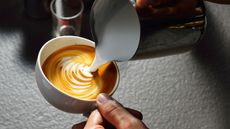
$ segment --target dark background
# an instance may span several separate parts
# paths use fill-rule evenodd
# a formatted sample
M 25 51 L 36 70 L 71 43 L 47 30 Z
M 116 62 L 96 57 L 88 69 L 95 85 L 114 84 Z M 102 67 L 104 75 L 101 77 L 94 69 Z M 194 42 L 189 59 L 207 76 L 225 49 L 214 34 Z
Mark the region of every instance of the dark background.
M 126 106 L 140 110 L 144 115 L 144 121 L 148 127 L 158 129 L 230 129 L 230 45 L 230 5 L 223 5 L 206 2 L 208 24 L 206 32 L 200 44 L 192 51 L 186 53 L 153 59 L 125 62 L 119 63 L 120 73 L 122 78 L 118 89 L 113 96 Z M 50 18 L 36 19 L 27 16 L 24 9 L 24 3 L 20 0 L 8 0 L 1 2 L 0 7 L 0 102 L 0 129 L 7 129 L 19 128 L 38 129 L 44 128 L 55 129 L 64 129 L 69 128 L 75 123 L 80 122 L 86 118 L 79 115 L 65 113 L 56 109 L 46 102 L 41 95 L 36 85 L 34 69 L 37 54 L 41 46 L 52 37 L 52 22 Z M 88 37 L 84 31 L 83 37 Z M 83 28 L 88 27 L 85 23 Z

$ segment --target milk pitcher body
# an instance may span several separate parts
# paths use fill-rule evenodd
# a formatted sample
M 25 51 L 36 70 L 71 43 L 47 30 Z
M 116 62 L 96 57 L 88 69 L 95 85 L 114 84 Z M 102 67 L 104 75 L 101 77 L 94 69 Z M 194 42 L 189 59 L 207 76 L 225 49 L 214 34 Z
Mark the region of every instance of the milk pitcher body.
M 206 24 L 205 8 L 204 4 L 202 0 L 135 0 L 129 0 L 128 4 L 132 4 L 135 9 L 139 19 L 141 31 L 139 43 L 138 47 L 134 55 L 131 60 L 151 58 L 159 56 L 163 56 L 187 51 L 193 48 L 200 40 L 205 30 Z M 101 17 L 101 18 L 94 19 L 103 21 L 103 25 L 108 24 L 103 20 L 105 15 L 111 17 L 107 14 L 106 10 L 110 10 L 111 13 L 111 8 L 121 8 L 124 6 L 118 7 L 113 7 L 112 4 L 121 6 L 113 1 L 110 5 L 107 1 L 99 0 L 95 0 L 93 4 L 97 3 L 97 6 L 92 6 L 91 10 L 102 10 L 102 15 L 97 15 Z M 107 3 L 108 7 L 104 6 L 105 3 Z M 124 30 L 120 30 L 121 32 Z

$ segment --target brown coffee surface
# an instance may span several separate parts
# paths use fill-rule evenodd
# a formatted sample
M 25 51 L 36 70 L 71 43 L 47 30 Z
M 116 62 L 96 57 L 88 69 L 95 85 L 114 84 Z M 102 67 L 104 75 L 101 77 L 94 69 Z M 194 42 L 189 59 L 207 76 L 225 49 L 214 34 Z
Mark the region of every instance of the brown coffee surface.
M 46 76 L 51 83 L 59 90 L 75 98 L 87 100 L 92 100 L 96 99 L 97 95 L 101 93 L 105 93 L 107 94 L 111 93 L 115 85 L 117 77 L 117 73 L 115 65 L 111 62 L 101 66 L 96 72 L 92 73 L 89 72 L 89 67 L 93 61 L 95 54 L 95 49 L 92 47 L 81 45 L 75 45 L 73 46 L 69 46 L 56 51 L 48 57 L 42 66 L 43 71 Z

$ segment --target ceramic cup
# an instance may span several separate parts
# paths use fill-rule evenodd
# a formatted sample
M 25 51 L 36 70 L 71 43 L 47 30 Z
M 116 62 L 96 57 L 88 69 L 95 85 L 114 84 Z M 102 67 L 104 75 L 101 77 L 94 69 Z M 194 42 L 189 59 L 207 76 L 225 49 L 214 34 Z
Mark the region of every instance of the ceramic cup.
M 96 104 L 95 100 L 84 100 L 75 98 L 57 89 L 47 78 L 43 72 L 42 67 L 42 65 L 47 58 L 54 52 L 64 47 L 75 45 L 85 45 L 93 47 L 95 47 L 95 43 L 94 42 L 84 38 L 75 36 L 61 36 L 50 40 L 46 43 L 43 46 L 40 50 L 38 55 L 35 69 L 37 85 L 41 93 L 48 102 L 55 107 L 63 111 L 71 113 L 81 113 L 85 114 L 89 112 L 90 112 L 96 108 Z M 113 89 L 109 95 L 113 94 L 117 88 L 119 83 L 119 71 L 116 63 L 114 62 L 113 62 L 115 65 L 117 73 L 117 76 L 115 85 Z

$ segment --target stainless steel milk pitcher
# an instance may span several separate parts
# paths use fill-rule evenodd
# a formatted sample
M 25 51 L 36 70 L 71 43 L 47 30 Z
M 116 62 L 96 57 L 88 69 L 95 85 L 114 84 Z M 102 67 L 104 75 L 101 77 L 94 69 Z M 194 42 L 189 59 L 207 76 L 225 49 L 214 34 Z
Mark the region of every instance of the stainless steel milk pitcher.
M 151 58 L 159 56 L 163 56 L 187 51 L 194 47 L 198 43 L 202 36 L 204 32 L 206 24 L 205 9 L 204 4 L 202 0 L 139 0 L 133 1 L 135 0 L 130 0 L 130 5 L 132 3 L 138 14 L 141 26 L 141 35 L 139 45 L 137 50 L 135 54 L 130 60 Z M 99 7 L 101 6 L 92 6 L 92 8 Z

